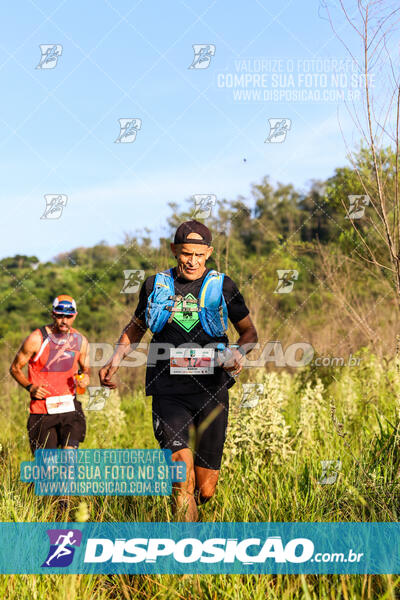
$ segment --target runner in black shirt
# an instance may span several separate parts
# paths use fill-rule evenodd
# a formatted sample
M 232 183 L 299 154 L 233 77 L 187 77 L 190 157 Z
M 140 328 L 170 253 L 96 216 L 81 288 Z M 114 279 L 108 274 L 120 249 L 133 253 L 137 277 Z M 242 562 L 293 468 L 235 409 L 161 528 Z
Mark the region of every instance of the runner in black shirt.
M 185 483 L 174 483 L 175 507 L 182 510 L 184 520 L 193 521 L 198 519 L 196 503 L 201 504 L 210 499 L 214 493 L 219 474 L 228 418 L 228 390 L 236 381 L 231 375 L 236 375 L 241 371 L 243 357 L 254 345 L 257 340 L 257 334 L 242 296 L 234 282 L 225 274 L 223 282 L 222 293 L 226 303 L 228 316 L 239 334 L 238 348 L 233 350 L 233 360 L 227 365 L 215 367 L 213 373 L 205 373 L 198 369 L 185 368 L 186 374 L 173 373 L 173 349 L 185 346 L 194 352 L 203 352 L 201 348 L 215 347 L 220 342 L 227 345 L 229 340 L 224 332 L 219 336 L 211 336 L 203 328 L 200 322 L 197 302 L 202 284 L 210 270 L 204 265 L 214 249 L 211 246 L 211 234 L 206 226 L 196 221 L 188 221 L 178 228 L 171 248 L 178 264 L 171 272 L 174 284 L 175 302 L 169 320 L 159 332 L 154 334 L 150 345 L 146 375 L 146 394 L 153 396 L 153 425 L 156 438 L 162 448 L 172 450 L 172 460 L 186 462 L 187 478 Z M 142 338 L 147 328 L 146 319 L 148 299 L 154 288 L 155 276 L 145 279 L 140 292 L 139 302 L 132 319 L 122 334 L 113 356 L 100 371 L 100 384 L 113 388 L 117 386 L 111 380 L 124 356 L 129 353 Z M 189 448 L 189 432 L 194 425 L 195 435 L 195 456 Z
M 169 394 L 197 394 L 203 392 L 205 386 L 209 392 L 216 392 L 222 386 L 228 388 L 234 384 L 234 380 L 222 367 L 216 367 L 214 375 L 204 375 L 200 378 L 183 375 L 170 375 L 169 368 L 169 357 L 158 359 L 153 367 L 150 355 L 146 375 L 146 394 L 151 396 Z M 226 335 L 216 338 L 209 336 L 203 329 L 200 323 L 198 312 L 177 312 L 172 322 L 166 324 L 161 332 L 153 335 L 152 343 L 169 343 L 176 347 L 186 343 L 194 342 L 202 347 L 217 342 L 229 343 Z M 234 282 L 225 275 L 223 285 L 223 293 L 227 306 L 229 319 L 235 324 L 245 318 L 249 313 L 243 298 Z M 206 268 L 202 276 L 193 281 L 177 275 L 177 269 L 173 268 L 173 275 L 176 293 L 186 299 L 189 309 L 193 300 L 197 299 L 204 279 L 211 269 Z M 154 287 L 155 276 L 151 276 L 144 281 L 139 297 L 139 302 L 134 314 L 140 321 L 145 322 L 145 312 L 148 298 Z

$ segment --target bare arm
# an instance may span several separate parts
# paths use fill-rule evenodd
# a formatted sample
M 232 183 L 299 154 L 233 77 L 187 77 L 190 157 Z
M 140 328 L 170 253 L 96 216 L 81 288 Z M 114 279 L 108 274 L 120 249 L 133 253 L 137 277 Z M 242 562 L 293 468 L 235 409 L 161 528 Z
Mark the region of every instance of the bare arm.
M 99 372 L 99 376 L 101 385 L 114 389 L 118 386 L 115 383 L 111 381 L 112 376 L 116 373 L 122 360 L 128 353 L 132 351 L 141 340 L 147 328 L 146 324 L 140 319 L 134 316 L 122 333 L 117 344 L 113 355 L 107 363 L 102 368 Z
M 258 337 L 256 329 L 249 315 L 233 324 L 236 330 L 239 334 L 239 337 L 236 343 L 241 347 L 242 347 L 246 354 L 251 351 L 254 346 L 257 343 Z M 223 367 L 229 372 L 236 375 L 242 370 L 242 366 L 244 355 L 237 350 L 233 350 L 234 357 L 233 364 L 229 363 L 229 366 Z
M 82 336 L 82 344 L 78 361 L 80 370 L 84 376 L 79 383 L 83 387 L 87 387 L 90 382 L 89 346 L 88 339 L 84 336 Z
M 25 375 L 22 370 L 26 365 L 32 356 L 38 352 L 41 346 L 42 340 L 41 336 L 39 332 L 33 332 L 26 338 L 17 353 L 10 367 L 10 373 L 15 380 L 23 387 L 26 388 L 30 383 L 28 379 Z M 44 398 L 48 393 L 46 386 L 43 385 L 39 386 L 32 386 L 30 391 L 33 396 L 37 398 Z
M 252 347 L 251 348 L 250 344 L 254 344 L 258 342 L 258 337 L 256 329 L 251 318 L 248 314 L 246 317 L 234 324 L 234 326 L 240 337 L 239 338 L 236 343 L 240 346 L 244 346 L 244 350 L 246 351 L 246 354 L 251 351 Z M 249 346 L 245 346 L 245 345 L 249 344 Z

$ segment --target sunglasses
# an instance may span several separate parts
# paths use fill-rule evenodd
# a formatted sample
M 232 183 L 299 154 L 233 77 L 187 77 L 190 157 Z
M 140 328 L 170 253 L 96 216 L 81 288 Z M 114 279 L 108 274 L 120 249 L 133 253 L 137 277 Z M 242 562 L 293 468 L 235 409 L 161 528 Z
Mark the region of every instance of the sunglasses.
M 57 318 L 62 318 L 64 317 L 69 318 L 73 317 L 76 313 L 75 312 L 71 313 L 57 313 L 53 312 L 53 315 Z

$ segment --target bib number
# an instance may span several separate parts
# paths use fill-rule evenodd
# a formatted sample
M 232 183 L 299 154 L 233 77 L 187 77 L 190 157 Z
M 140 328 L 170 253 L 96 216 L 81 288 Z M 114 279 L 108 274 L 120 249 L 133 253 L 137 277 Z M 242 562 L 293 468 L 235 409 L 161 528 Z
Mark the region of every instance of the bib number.
M 175 375 L 207 375 L 214 374 L 214 360 L 215 350 L 212 348 L 170 348 L 170 374 Z
M 68 413 L 69 412 L 75 411 L 74 399 L 74 395 L 65 395 L 61 396 L 51 396 L 46 399 L 46 406 L 48 414 Z

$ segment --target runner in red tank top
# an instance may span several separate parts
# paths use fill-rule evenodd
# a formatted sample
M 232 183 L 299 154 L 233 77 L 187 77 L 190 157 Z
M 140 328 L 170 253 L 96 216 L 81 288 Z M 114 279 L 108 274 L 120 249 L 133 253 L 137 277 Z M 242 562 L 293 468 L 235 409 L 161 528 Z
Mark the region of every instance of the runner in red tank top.
M 29 439 L 32 453 L 38 448 L 77 448 L 85 438 L 86 424 L 81 404 L 76 398 L 76 383 L 75 378 L 79 370 L 84 374 L 78 386 L 85 387 L 89 384 L 88 345 L 87 339 L 72 326 L 77 314 L 76 304 L 72 297 L 67 295 L 60 295 L 53 301 L 53 324 L 36 329 L 26 338 L 13 361 L 10 372 L 16 381 L 30 392 L 31 399 L 28 426 Z M 22 369 L 28 363 L 28 379 L 24 374 Z

